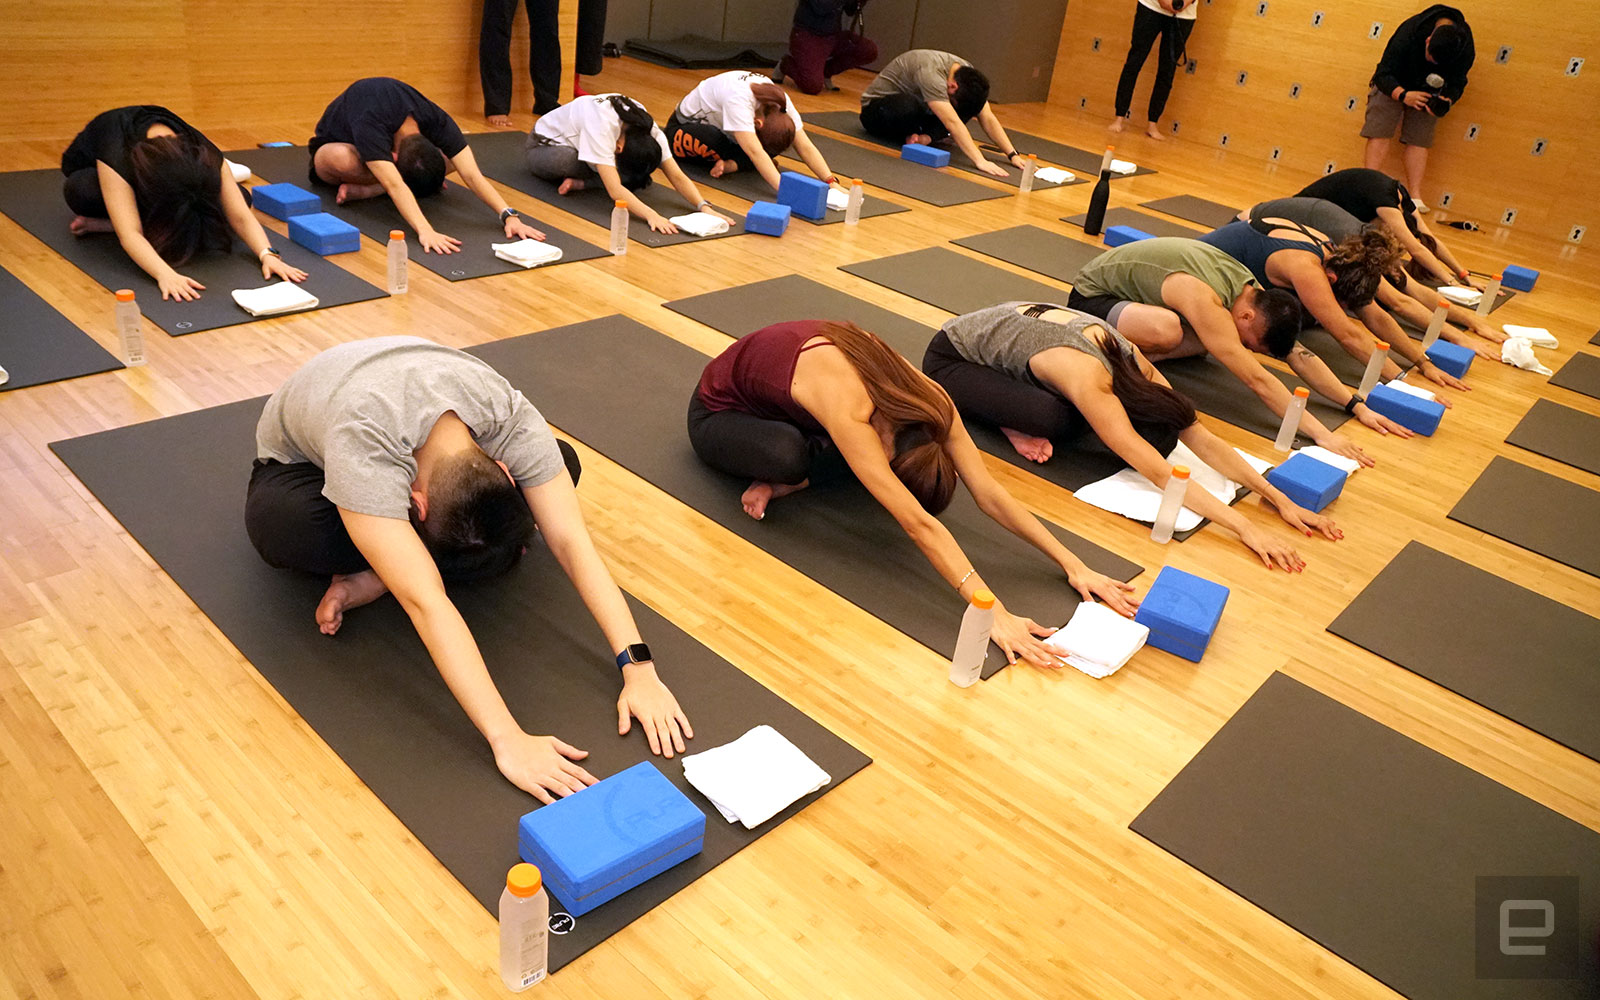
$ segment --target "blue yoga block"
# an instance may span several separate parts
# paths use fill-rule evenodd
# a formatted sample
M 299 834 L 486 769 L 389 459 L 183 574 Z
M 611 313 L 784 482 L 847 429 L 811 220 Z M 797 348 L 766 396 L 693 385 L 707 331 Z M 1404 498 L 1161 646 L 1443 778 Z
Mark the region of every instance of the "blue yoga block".
M 1465 377 L 1476 355 L 1472 349 L 1438 339 L 1426 352 L 1427 357 L 1444 372 L 1457 378 Z
M 251 189 L 252 203 L 254 207 L 277 219 L 286 221 L 293 217 L 321 212 L 321 201 L 318 196 L 293 184 L 285 183 L 263 184 Z
M 1200 661 L 1217 626 L 1230 592 L 1229 588 L 1167 565 L 1161 571 L 1140 605 L 1134 620 L 1150 628 L 1148 644 L 1195 662 Z
M 917 163 L 932 167 L 943 167 L 948 165 L 950 161 L 950 154 L 947 150 L 938 149 L 927 145 L 907 143 L 901 147 L 901 158 Z
M 356 227 L 330 214 L 318 213 L 294 216 L 288 220 L 290 237 L 296 243 L 324 256 L 333 254 L 360 250 L 360 232 Z
M 1419 434 L 1430 437 L 1437 428 L 1445 409 L 1441 402 L 1422 399 L 1381 384 L 1373 389 L 1366 399 L 1367 405 L 1375 411 Z
M 780 176 L 780 183 L 777 194 L 778 203 L 788 206 L 793 215 L 812 220 L 821 220 L 826 216 L 829 186 L 820 180 L 791 171 L 783 171 Z
M 538 866 L 550 891 L 573 917 L 579 916 L 702 851 L 706 816 L 648 760 L 611 776 L 579 792 L 523 815 L 519 823 L 518 844 L 521 859 Z
M 1130 243 L 1153 238 L 1153 235 L 1130 226 L 1114 225 L 1106 229 L 1103 236 L 1106 246 L 1115 247 Z
M 1525 292 L 1531 292 L 1534 288 L 1539 275 L 1539 271 L 1516 265 L 1509 265 L 1503 268 L 1502 279 L 1502 286 Z
M 1347 478 L 1345 471 L 1308 456 L 1297 453 L 1265 474 L 1267 481 L 1280 490 L 1297 504 L 1313 512 L 1319 512 L 1338 497 Z
M 791 214 L 791 207 L 773 202 L 759 201 L 753 203 L 745 218 L 745 231 L 780 237 L 786 230 Z

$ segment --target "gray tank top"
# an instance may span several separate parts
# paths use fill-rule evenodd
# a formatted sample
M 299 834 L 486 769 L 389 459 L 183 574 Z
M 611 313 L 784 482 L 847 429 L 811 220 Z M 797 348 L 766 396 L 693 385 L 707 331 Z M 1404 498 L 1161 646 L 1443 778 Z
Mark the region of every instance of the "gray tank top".
M 959 316 L 946 322 L 941 328 L 959 354 L 967 361 L 1001 371 L 1018 380 L 1037 384 L 1029 369 L 1030 358 L 1046 350 L 1057 347 L 1068 347 L 1090 355 L 1110 372 L 1110 364 L 1102 348 L 1083 331 L 1095 325 L 1104 328 L 1131 354 L 1133 346 L 1101 317 L 1044 303 L 1050 309 L 1061 309 L 1075 318 L 1065 322 L 1023 315 L 1018 311 L 1037 304 L 1029 302 L 1007 302 Z

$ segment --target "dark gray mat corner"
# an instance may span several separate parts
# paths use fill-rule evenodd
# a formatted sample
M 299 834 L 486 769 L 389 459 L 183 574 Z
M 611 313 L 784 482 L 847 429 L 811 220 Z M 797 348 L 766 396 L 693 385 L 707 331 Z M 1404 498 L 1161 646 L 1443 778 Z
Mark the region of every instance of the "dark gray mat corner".
M 1594 943 L 1600 932 L 1600 835 L 1286 676 L 1275 672 L 1130 825 L 1138 834 L 1412 1000 L 1591 1000 L 1600 993 L 1600 967 Z M 1575 936 L 1574 979 L 1479 979 L 1478 876 L 1567 876 L 1575 882 L 1574 912 L 1559 911 L 1557 928 Z M 1485 898 L 1494 917 L 1485 947 L 1497 946 L 1499 892 Z
M 807 130 L 814 144 L 837 174 L 852 178 L 860 178 L 866 183 L 940 208 L 1014 196 L 1014 192 L 970 181 L 963 178 L 889 155 L 880 149 L 863 147 L 819 132 Z
M 236 240 L 230 253 L 207 253 L 192 260 L 179 271 L 206 286 L 198 301 L 162 300 L 157 283 L 129 258 L 113 233 L 73 236 L 68 228 L 73 215 L 62 199 L 63 177 L 59 169 L 0 173 L 0 211 L 108 290 L 133 288 L 143 315 L 170 335 L 183 335 L 256 321 L 230 298 L 232 290 L 262 287 L 270 282 L 262 277 L 260 263 Z M 387 293 L 343 270 L 339 265 L 268 231 L 274 245 L 286 262 L 309 273 L 301 286 L 319 299 L 320 309 L 383 297 Z M 106 295 L 107 311 L 111 310 L 111 295 Z
M 902 146 L 869 134 L 861 124 L 859 111 L 830 111 L 808 114 L 804 120 L 835 132 L 898 152 Z M 994 177 L 978 170 L 952 143 L 946 142 L 938 145 L 952 154 L 949 167 L 968 173 L 1020 187 L 1021 170 L 1010 164 L 997 148 L 980 148 L 988 161 L 1006 171 L 1005 178 Z M 1091 178 L 1076 175 L 1073 180 L 1060 184 L 1035 183 L 1032 193 L 1040 193 L 1084 183 Z M 1038 153 L 1044 166 L 1052 161 L 1038 150 L 1029 148 L 1021 151 Z M 987 138 L 982 129 L 978 127 L 977 134 L 980 142 Z
M 1600 474 L 1600 418 L 1559 404 L 1547 399 L 1539 399 L 1506 438 L 1506 442 L 1591 473 Z
M 1590 338 L 1589 343 L 1592 345 L 1600 346 L 1600 330 L 1595 335 Z
M 1196 238 L 1210 230 L 1181 225 L 1123 206 L 1109 208 L 1103 221 L 1106 228 L 1117 225 L 1128 226 L 1156 237 Z M 1086 218 L 1085 214 L 1081 213 L 1061 220 L 1081 228 Z
M 964 604 L 893 520 L 853 478 L 814 486 L 775 502 L 763 522 L 745 515 L 738 498 L 749 483 L 710 469 L 694 453 L 683 430 L 689 400 L 710 357 L 632 320 L 615 316 L 484 345 L 475 350 L 529 396 L 550 422 L 719 524 L 942 655 L 949 655 Z M 1043 623 L 1065 624 L 1079 600 L 1056 566 L 983 514 L 965 492 L 960 490 L 942 519 L 979 567 L 980 571 L 1006 605 Z M 1143 571 L 1138 565 L 1046 522 L 1046 527 L 1091 567 L 1127 581 Z M 629 399 L 627 407 L 596 407 L 594 400 L 601 397 Z M 992 646 L 985 677 L 1005 665 Z M 595 356 L 609 359 L 604 370 L 593 366 Z
M 1549 384 L 1557 386 L 1594 398 L 1600 398 L 1600 357 L 1583 353 L 1579 353 L 1572 356 L 1549 380 Z
M 625 51 L 630 55 L 661 65 L 684 69 L 770 69 L 781 59 L 787 49 L 786 41 L 723 41 L 692 34 L 687 34 L 670 39 L 629 38 L 624 41 Z
M 381 197 L 337 204 L 335 187 L 310 183 L 307 174 L 309 151 L 303 146 L 231 151 L 227 157 L 250 168 L 258 176 L 273 182 L 288 182 L 310 190 L 321 198 L 322 210 L 347 221 L 375 242 L 386 244 L 391 230 L 405 231 L 411 261 L 450 281 L 525 271 L 524 267 L 496 258 L 492 244 L 510 242 L 494 213 L 466 186 L 452 179 L 438 195 L 418 200 L 421 209 L 434 229 L 463 242 L 457 253 L 439 254 L 424 251 L 411 228 L 388 197 Z M 608 251 L 564 232 L 516 205 L 528 224 L 545 233 L 547 244 L 561 248 L 562 258 L 547 267 L 605 257 Z
M 1097 179 L 1104 150 L 1086 150 L 1017 129 L 1007 129 L 1007 133 L 1021 152 L 1035 154 L 1042 160 L 1068 168 L 1089 181 Z M 1153 174 L 1158 172 L 1141 164 L 1136 164 L 1136 170 L 1130 174 L 1111 174 L 1112 181 Z M 980 125 L 977 129 L 977 135 L 985 135 Z
M 258 558 L 244 534 L 241 511 L 262 398 L 55 443 L 51 447 L 238 649 L 404 824 L 491 913 L 517 854 L 517 820 L 538 803 L 502 779 L 485 742 L 446 689 L 401 608 L 388 598 L 350 615 L 337 637 L 322 636 L 311 615 L 327 581 L 271 569 Z M 583 765 L 602 778 L 648 758 L 708 815 L 703 853 L 579 918 L 571 932 L 550 937 L 551 968 L 558 970 L 870 763 L 867 757 L 631 597 L 638 624 L 697 732 L 690 752 L 720 745 L 763 723 L 775 726 L 831 775 L 832 783 L 753 832 L 728 822 L 684 780 L 679 762 L 651 756 L 637 726 L 627 739 L 616 736 L 617 675 L 609 649 L 566 578 L 543 545 L 536 545 L 512 574 L 487 584 L 452 588 L 452 595 L 478 640 L 507 704 L 530 733 L 552 733 L 591 753 Z
M 941 246 L 936 246 L 882 258 L 843 265 L 839 269 L 958 315 L 1008 301 L 1047 303 L 1065 303 L 1069 291 L 995 266 Z
M 1084 265 L 1105 251 L 1104 247 L 1030 225 L 1022 225 L 1003 230 L 954 239 L 952 243 L 1066 283 L 1070 284 Z
M 716 178 L 711 177 L 707 166 L 700 162 L 681 162 L 680 166 L 697 186 L 723 192 L 750 201 L 774 201 L 776 194 L 762 177 L 754 171 L 739 171 Z M 869 194 L 864 197 L 861 210 L 861 219 L 870 218 L 910 211 L 908 207 Z M 844 222 L 846 212 L 829 209 L 822 220 L 813 220 L 791 215 L 791 220 L 814 225 L 826 225 Z M 800 163 L 779 164 L 780 169 L 793 169 L 807 176 L 811 176 Z
M 1600 758 L 1600 620 L 1412 540 L 1327 628 L 1328 631 L 1599 762 Z
M 1600 492 L 1500 456 L 1495 458 L 1448 514 L 1449 518 L 1589 574 L 1600 577 Z
M 1242 209 L 1190 195 L 1181 195 L 1142 203 L 1141 207 L 1147 208 L 1213 229 L 1220 228 L 1235 220 Z
M 0 392 L 124 368 L 122 363 L 8 271 L 0 267 L 0 368 L 5 369 L 9 377 L 0 387 Z M 110 315 L 111 305 L 107 301 L 106 310 Z

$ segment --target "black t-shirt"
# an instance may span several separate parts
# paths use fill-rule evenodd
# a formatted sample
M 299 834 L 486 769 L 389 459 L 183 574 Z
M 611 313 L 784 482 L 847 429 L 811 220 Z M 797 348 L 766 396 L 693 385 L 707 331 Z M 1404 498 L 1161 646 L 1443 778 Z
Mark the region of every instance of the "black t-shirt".
M 360 80 L 352 84 L 328 106 L 317 125 L 309 146 L 312 152 L 328 142 L 344 142 L 354 146 L 363 162 L 393 160 L 393 137 L 408 116 L 414 119 L 421 134 L 449 157 L 456 157 L 467 145 L 464 135 L 449 115 L 411 86 L 393 78 L 379 77 Z
M 1379 170 L 1363 168 L 1347 168 L 1328 175 L 1303 188 L 1295 197 L 1317 198 L 1332 202 L 1365 224 L 1377 220 L 1377 209 L 1384 207 L 1399 208 L 1405 216 L 1414 214 L 1414 204 L 1408 191 L 1402 183 Z
M 117 108 L 99 114 L 88 123 L 64 152 L 61 165 L 64 173 L 70 174 L 82 169 L 95 167 L 97 161 L 104 162 L 126 181 L 130 178 L 129 151 L 137 143 L 146 139 L 148 130 L 155 125 L 165 125 L 179 137 L 216 149 L 215 144 L 168 109 L 159 106 L 142 105 Z

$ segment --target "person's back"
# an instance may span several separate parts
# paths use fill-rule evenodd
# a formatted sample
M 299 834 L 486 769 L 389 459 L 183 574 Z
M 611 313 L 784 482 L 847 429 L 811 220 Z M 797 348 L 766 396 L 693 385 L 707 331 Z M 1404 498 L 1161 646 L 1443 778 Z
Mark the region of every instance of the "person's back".
M 861 98 L 863 104 L 875 99 L 901 94 L 915 96 L 925 102 L 950 100 L 946 84 L 952 65 L 965 64 L 962 59 L 950 53 L 932 49 L 911 49 L 896 57 L 887 64 L 863 91 Z
M 356 81 L 330 102 L 318 122 L 309 145 L 313 153 L 321 146 L 333 142 L 350 143 L 365 162 L 393 159 L 394 136 L 408 117 L 415 121 L 420 135 L 439 148 L 446 157 L 455 157 L 466 147 L 465 137 L 449 115 L 414 87 L 395 78 L 373 77 Z
M 1264 201 L 1251 208 L 1249 223 L 1259 230 L 1269 225 L 1265 220 L 1286 220 L 1322 233 L 1332 242 L 1337 243 L 1360 233 L 1364 227 L 1363 222 L 1338 205 L 1325 199 L 1298 196 Z
M 1270 235 L 1246 221 L 1237 220 L 1198 238 L 1200 242 L 1222 251 L 1248 268 L 1257 283 L 1263 287 L 1270 287 L 1277 283 L 1268 277 L 1267 263 L 1269 258 L 1282 250 L 1301 250 L 1323 256 L 1323 242 L 1310 233 L 1291 235 Z M 1292 233 L 1294 227 L 1283 227 Z
M 792 399 L 791 387 L 799 354 L 807 341 L 817 336 L 822 323 L 810 320 L 775 324 L 741 337 L 708 364 L 699 383 L 698 396 L 711 412 L 732 410 L 767 419 L 792 421 L 808 429 L 821 430 L 817 420 Z
M 1073 280 L 1074 290 L 1086 297 L 1112 295 L 1125 300 L 1153 305 L 1163 305 L 1162 284 L 1171 274 L 1191 274 L 1216 292 L 1223 306 L 1228 307 L 1254 278 L 1249 270 L 1226 253 L 1192 238 L 1158 237 L 1123 245 L 1108 251 L 1090 261 Z
M 1377 220 L 1377 209 L 1385 207 L 1397 208 L 1407 215 L 1412 214 L 1414 207 L 1408 191 L 1402 183 L 1380 170 L 1361 167 L 1343 169 L 1327 175 L 1307 185 L 1298 192 L 1296 197 L 1321 199 L 1334 203 L 1364 223 Z
M 1004 303 L 962 315 L 945 322 L 941 328 L 959 354 L 968 361 L 995 369 L 1023 382 L 1035 382 L 1028 364 L 1034 356 L 1051 348 L 1066 347 L 1092 357 L 1109 372 L 1112 368 L 1104 350 L 1086 332 L 1097 326 L 1131 352 L 1132 346 L 1100 317 L 1080 312 L 1067 322 L 1057 322 L 1023 314 L 1025 309 L 1041 304 L 1016 301 Z

